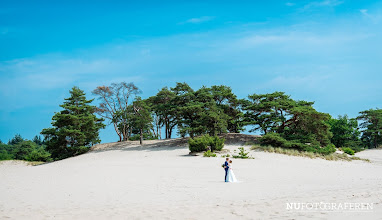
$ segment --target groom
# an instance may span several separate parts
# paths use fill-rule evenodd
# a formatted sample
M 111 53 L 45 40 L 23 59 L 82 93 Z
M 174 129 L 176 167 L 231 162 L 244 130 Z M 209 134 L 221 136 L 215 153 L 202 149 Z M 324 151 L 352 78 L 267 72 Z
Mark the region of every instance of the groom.
M 227 156 L 225 163 L 224 162 L 225 176 L 225 182 L 227 182 L 227 175 L 229 167 L 228 165 L 230 165 L 228 163 L 229 159 Z

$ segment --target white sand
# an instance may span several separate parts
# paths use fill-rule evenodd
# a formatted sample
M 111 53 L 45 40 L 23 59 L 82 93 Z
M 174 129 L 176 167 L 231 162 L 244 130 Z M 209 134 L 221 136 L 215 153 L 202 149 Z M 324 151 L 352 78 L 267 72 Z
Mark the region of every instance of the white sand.
M 261 152 L 251 152 L 256 159 L 233 159 L 234 173 L 241 183 L 224 183 L 224 170 L 220 167 L 225 158 L 205 158 L 198 156 L 188 156 L 188 149 L 184 147 L 152 147 L 131 145 L 117 150 L 97 151 L 65 160 L 38 166 L 27 166 L 21 163 L 3 162 L 0 166 L 0 219 L 174 219 L 347 219 L 382 219 L 382 163 L 378 162 L 378 158 L 382 160 L 382 150 L 373 150 L 362 152 L 359 156 L 374 158 L 372 163 L 360 161 L 330 161 L 297 157 Z M 367 212 L 341 211 L 296 211 L 286 210 L 286 202 L 365 203 L 373 203 L 373 209 Z M 239 146 L 228 146 L 231 152 Z

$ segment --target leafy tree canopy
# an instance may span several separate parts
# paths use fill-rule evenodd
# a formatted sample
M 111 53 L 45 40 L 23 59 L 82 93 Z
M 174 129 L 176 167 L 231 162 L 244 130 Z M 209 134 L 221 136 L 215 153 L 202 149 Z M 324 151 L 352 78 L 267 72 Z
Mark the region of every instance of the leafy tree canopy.
M 64 103 L 60 106 L 63 110 L 55 114 L 52 118 L 52 128 L 43 129 L 41 133 L 44 135 L 46 141 L 47 149 L 52 155 L 53 159 L 61 159 L 79 154 L 87 151 L 87 147 L 100 142 L 99 135 L 99 130 L 106 126 L 102 123 L 103 119 L 98 118 L 94 115 L 96 107 L 89 104 L 94 100 L 87 100 L 84 92 L 77 87 L 73 87 L 70 93 L 70 97 L 65 99 Z

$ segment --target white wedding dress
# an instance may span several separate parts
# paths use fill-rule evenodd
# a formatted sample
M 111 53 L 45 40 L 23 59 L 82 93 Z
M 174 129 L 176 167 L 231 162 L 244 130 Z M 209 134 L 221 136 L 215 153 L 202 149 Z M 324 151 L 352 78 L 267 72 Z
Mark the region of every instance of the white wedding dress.
M 227 178 L 227 182 L 237 182 L 237 180 L 231 167 L 233 166 L 231 165 L 229 165 L 230 168 L 228 169 Z

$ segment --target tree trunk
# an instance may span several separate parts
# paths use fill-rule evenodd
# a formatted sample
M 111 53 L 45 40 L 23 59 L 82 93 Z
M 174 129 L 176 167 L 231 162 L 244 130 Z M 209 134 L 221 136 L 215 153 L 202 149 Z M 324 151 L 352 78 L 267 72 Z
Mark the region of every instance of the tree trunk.
M 116 124 L 117 123 L 113 123 L 114 127 L 116 132 L 119 137 L 119 142 L 123 141 L 122 140 L 122 137 L 119 131 L 118 132 L 118 128 Z
M 165 121 L 165 139 L 168 139 L 168 125 L 169 127 L 168 123 L 167 118 Z
M 141 127 L 140 132 L 140 145 L 142 145 L 143 141 L 143 130 Z

